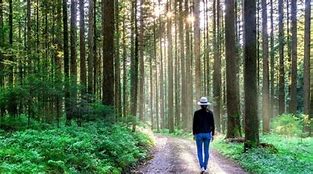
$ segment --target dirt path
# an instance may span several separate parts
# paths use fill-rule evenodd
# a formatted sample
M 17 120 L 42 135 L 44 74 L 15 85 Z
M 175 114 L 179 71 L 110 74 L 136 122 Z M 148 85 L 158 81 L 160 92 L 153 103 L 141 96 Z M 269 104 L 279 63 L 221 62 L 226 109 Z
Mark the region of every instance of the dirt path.
M 195 143 L 193 141 L 179 138 L 160 136 L 156 136 L 156 147 L 153 153 L 153 158 L 145 164 L 142 165 L 137 171 L 132 173 L 141 174 L 195 174 L 200 173 L 197 160 Z M 212 144 L 211 144 L 209 164 L 208 163 L 209 168 L 208 173 L 211 174 L 245 174 L 247 173 L 236 164 L 220 155 L 214 150 L 212 150 Z

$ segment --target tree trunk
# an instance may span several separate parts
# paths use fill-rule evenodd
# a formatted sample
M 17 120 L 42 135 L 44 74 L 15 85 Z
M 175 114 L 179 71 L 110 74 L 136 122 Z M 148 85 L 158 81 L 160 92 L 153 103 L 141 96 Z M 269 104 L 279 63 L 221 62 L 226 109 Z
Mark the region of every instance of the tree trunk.
M 85 21 L 84 16 L 85 18 L 84 11 L 84 0 L 79 0 L 80 19 L 80 82 L 82 86 L 82 94 L 84 95 L 86 91 L 86 59 L 85 54 L 86 56 L 85 39 Z
M 103 83 L 102 89 L 103 97 L 102 102 L 104 105 L 113 106 L 114 104 L 114 70 L 113 66 L 114 56 L 114 7 L 114 1 L 112 0 L 104 0 L 102 1 L 103 5 L 102 18 L 103 28 L 102 33 L 104 37 L 103 40 Z
M 131 43 L 131 68 L 131 93 L 131 104 L 132 102 L 131 109 L 131 114 L 134 118 L 132 130 L 133 129 L 134 132 L 136 128 L 136 124 L 137 106 L 137 101 L 138 87 L 137 89 L 138 83 L 138 36 L 137 17 L 137 0 L 133 0 L 132 3 L 132 10 L 131 21 L 132 29 L 131 34 L 132 32 Z
M 202 76 L 201 75 L 201 68 L 200 53 L 201 49 L 200 48 L 200 0 L 194 0 L 194 18 L 195 16 L 194 25 L 194 50 L 195 68 L 195 98 L 198 99 L 200 98 L 202 94 L 201 93 L 202 90 L 201 85 Z
M 236 44 L 235 18 L 234 8 L 235 10 L 235 4 L 234 0 L 226 0 L 225 3 L 226 10 L 225 13 L 225 36 L 226 42 L 225 40 L 226 52 L 226 77 L 227 83 L 226 81 L 227 89 L 227 117 L 228 115 L 227 124 L 227 133 L 226 137 L 229 138 L 241 137 L 240 117 L 240 113 L 239 104 L 240 104 L 239 97 L 239 89 L 237 89 L 237 80 L 238 82 L 237 72 L 236 67 L 237 69 L 236 47 L 233 46 Z
M 313 94 L 310 94 L 310 76 L 311 78 L 310 69 L 311 65 L 310 64 L 310 51 L 311 31 L 311 0 L 305 0 L 305 25 L 304 48 L 304 114 L 309 114 L 310 108 L 310 95 L 313 95 Z M 311 118 L 313 117 L 311 114 Z
M 167 23 L 167 33 L 168 47 L 167 52 L 168 50 L 168 124 L 170 133 L 174 132 L 174 124 L 173 101 L 173 68 L 172 43 L 172 16 L 168 16 Z M 168 4 L 167 5 L 167 11 L 168 13 L 172 13 L 171 8 L 171 0 L 170 0 Z
M 246 150 L 250 148 L 258 146 L 259 142 L 259 126 L 257 114 L 257 100 L 255 96 L 257 92 L 256 73 L 256 16 L 256 0 L 244 0 L 244 24 L 245 28 L 244 41 L 244 50 L 245 54 L 244 69 L 244 79 L 245 101 L 245 140 L 244 149 Z
M 77 80 L 77 53 L 76 49 L 77 43 L 77 0 L 71 0 L 71 26 L 70 33 L 71 31 L 70 38 L 70 49 L 71 53 L 70 62 L 70 75 L 71 85 L 72 87 L 70 96 L 71 98 L 71 110 L 76 106 L 77 98 L 77 86 L 76 88 Z
M 214 61 L 213 70 L 214 68 L 213 77 L 213 88 L 214 106 L 213 108 L 214 112 L 216 128 L 219 133 L 221 130 L 221 119 L 220 121 L 221 115 L 220 117 L 221 109 L 221 58 L 219 54 L 220 46 L 220 37 L 219 39 L 220 33 L 220 12 L 219 14 L 220 8 L 220 1 L 218 0 L 214 0 L 213 3 L 213 25 L 214 51 Z
M 269 133 L 270 129 L 269 125 L 270 123 L 269 110 L 269 68 L 268 63 L 269 65 L 268 56 L 268 46 L 267 19 L 267 2 L 266 0 L 262 0 L 262 38 L 263 62 L 263 90 L 262 92 L 263 96 L 262 100 L 263 112 L 263 132 L 265 133 Z
M 71 120 L 71 116 L 69 113 L 70 104 L 69 97 L 70 99 L 69 86 L 69 57 L 68 38 L 68 23 L 67 4 L 67 0 L 63 0 L 63 39 L 64 60 L 64 65 L 65 83 L 65 106 L 66 118 L 69 122 Z
M 128 96 L 127 85 L 128 87 L 127 78 L 128 72 L 126 68 L 127 60 L 127 54 L 126 35 L 126 30 L 125 21 L 126 15 L 123 15 L 123 40 L 122 38 L 123 46 L 123 90 L 123 117 L 126 117 L 128 113 Z
M 284 12 L 283 5 L 283 0 L 279 0 L 278 10 L 279 16 L 279 37 L 279 114 L 281 114 L 285 112 L 285 81 L 284 77 L 285 73 L 284 66 L 284 34 L 283 27 L 284 29 L 283 22 L 283 10 Z
M 120 33 L 119 29 L 120 21 L 119 17 L 120 13 L 119 6 L 119 0 L 115 0 L 115 28 L 116 32 L 115 46 L 115 62 L 114 66 L 115 66 L 114 70 L 115 72 L 114 79 L 115 83 L 114 88 L 114 94 L 115 100 L 114 98 L 116 114 L 117 120 L 121 115 L 121 82 L 120 57 Z
M 272 118 L 274 115 L 274 110 L 276 102 L 275 101 L 275 86 L 274 84 L 275 80 L 274 76 L 275 77 L 275 58 L 274 41 L 274 15 L 273 0 L 270 0 L 271 12 L 270 10 L 271 18 L 271 24 L 270 41 L 271 46 L 270 59 L 270 69 L 271 73 L 270 74 L 271 78 L 270 83 L 270 103 L 269 101 L 270 107 L 270 113 L 269 113 Z
M 144 36 L 144 17 L 143 19 L 144 13 L 144 9 L 143 4 L 144 6 L 144 0 L 140 0 L 140 16 L 139 23 L 140 21 L 139 42 L 139 66 L 139 75 L 140 73 L 139 80 L 139 119 L 142 121 L 144 121 L 144 112 L 145 102 L 144 98 L 145 92 L 144 86 L 145 86 L 145 73 L 144 62 L 145 64 L 144 57 L 144 43 L 145 45 Z
M 153 30 L 153 34 L 154 44 L 153 42 L 154 50 L 154 60 L 155 66 L 154 64 L 155 70 L 155 110 L 156 126 L 157 132 L 161 131 L 160 130 L 159 113 L 159 95 L 158 89 L 159 85 L 158 78 L 158 65 L 159 63 L 157 59 L 157 49 L 156 32 L 156 21 L 154 20 Z
M 295 114 L 297 110 L 297 0 L 291 0 L 291 32 L 292 36 L 291 41 L 291 59 L 292 63 L 291 78 L 291 84 L 290 95 L 291 99 L 289 109 L 290 107 L 290 112 Z
M 95 46 L 94 39 L 95 35 L 94 32 L 95 28 L 94 23 L 94 9 L 95 3 L 94 5 L 94 0 L 89 0 L 89 7 L 88 18 L 89 16 L 88 23 L 88 50 L 89 50 L 88 54 L 88 58 L 87 62 L 88 66 L 88 81 L 87 90 L 89 94 L 93 94 L 93 89 L 94 81 L 93 77 L 94 61 L 94 44 Z
M 186 15 L 183 10 L 183 0 L 179 0 L 179 36 L 180 50 L 179 48 L 181 55 L 180 53 L 181 72 L 182 82 L 181 87 L 182 85 L 181 92 L 181 101 L 180 106 L 181 104 L 181 110 L 183 123 L 182 127 L 186 130 L 187 130 L 187 124 L 188 124 L 187 120 L 188 118 L 187 109 L 186 109 L 188 106 L 186 102 L 186 73 L 185 68 L 186 70 L 185 61 L 186 59 L 185 54 L 184 35 L 183 30 L 184 32 L 184 20 L 186 16 Z

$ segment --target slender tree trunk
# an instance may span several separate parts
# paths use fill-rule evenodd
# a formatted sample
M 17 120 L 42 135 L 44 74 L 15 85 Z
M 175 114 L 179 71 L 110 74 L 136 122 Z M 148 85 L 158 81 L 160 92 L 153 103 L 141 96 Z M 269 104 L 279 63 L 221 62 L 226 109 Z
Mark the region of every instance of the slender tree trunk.
M 70 45 L 71 43 L 70 49 L 71 53 L 70 62 L 70 76 L 72 89 L 71 90 L 71 111 L 75 105 L 76 107 L 77 97 L 77 90 L 76 86 L 77 82 L 77 53 L 76 49 L 77 43 L 77 0 L 71 0 L 71 26 L 70 33 L 71 31 L 70 38 Z
M 236 47 L 233 46 L 236 44 L 235 16 L 234 10 L 235 8 L 235 0 L 226 0 L 225 3 L 226 8 L 225 15 L 225 36 L 226 42 L 225 40 L 226 46 L 226 77 L 227 83 L 226 81 L 227 89 L 227 117 L 228 115 L 227 124 L 227 138 L 241 137 L 240 117 L 240 113 L 239 104 L 240 102 L 238 93 L 239 91 L 237 84 L 237 73 L 236 66 L 237 68 L 236 53 Z
M 94 0 L 89 0 L 89 7 L 88 18 L 89 16 L 88 23 L 88 51 L 89 49 L 87 62 L 88 66 L 88 81 L 87 90 L 89 94 L 93 94 L 94 78 L 93 78 L 94 60 L 94 46 L 95 44 L 94 39 L 95 35 L 94 32 L 95 28 L 94 23 L 94 9 L 95 3 L 94 5 Z
M 140 16 L 139 23 L 140 21 L 139 44 L 139 66 L 139 75 L 140 73 L 139 80 L 139 119 L 142 121 L 144 121 L 144 111 L 145 103 L 144 99 L 145 93 L 145 73 L 144 63 L 145 65 L 144 56 L 144 46 L 145 42 L 144 37 L 144 10 L 143 6 L 145 1 L 144 0 L 140 0 Z
M 103 28 L 102 32 L 103 36 L 107 36 L 103 38 L 103 73 L 103 82 L 102 88 L 103 98 L 102 100 L 103 104 L 111 106 L 115 105 L 114 104 L 114 70 L 113 66 L 114 58 L 114 8 L 114 1 L 112 0 L 104 0 L 102 1 L 103 5 L 102 18 Z
M 174 110 L 173 101 L 173 67 L 172 42 L 172 16 L 168 16 L 167 23 L 167 33 L 168 47 L 167 52 L 168 50 L 168 123 L 169 129 L 171 133 L 174 132 L 174 115 L 173 108 Z M 168 4 L 167 5 L 167 11 L 168 13 L 172 13 L 171 6 L 171 0 L 170 0 Z
M 214 61 L 213 70 L 214 68 L 213 77 L 213 88 L 214 106 L 213 110 L 214 110 L 215 121 L 216 127 L 219 132 L 221 131 L 221 119 L 220 121 L 221 115 L 220 117 L 221 109 L 221 58 L 219 54 L 220 46 L 220 37 L 219 39 L 220 33 L 220 12 L 219 14 L 220 6 L 220 1 L 218 0 L 214 0 L 213 3 L 213 28 L 214 48 Z
M 292 36 L 291 45 L 291 56 L 292 62 L 291 81 L 291 91 L 290 89 L 291 94 L 290 95 L 291 99 L 289 109 L 290 107 L 290 112 L 295 114 L 297 110 L 297 0 L 291 0 L 291 32 Z
M 69 86 L 69 57 L 68 38 L 68 23 L 67 4 L 67 0 L 63 0 L 63 39 L 64 60 L 64 65 L 65 83 L 65 106 L 66 118 L 69 122 L 71 120 L 71 116 L 69 113 L 70 104 L 69 97 L 70 99 Z
M 185 51 L 184 32 L 183 34 L 184 28 L 184 20 L 186 16 L 186 15 L 183 10 L 183 0 L 179 0 L 179 34 L 180 52 L 181 72 L 182 82 L 181 87 L 182 85 L 181 92 L 181 101 L 180 106 L 181 104 L 181 110 L 183 123 L 183 127 L 186 131 L 187 129 L 188 125 L 187 118 L 188 120 L 187 108 L 188 106 L 186 102 L 186 73 L 185 68 L 186 70 L 185 62 L 186 58 L 185 55 Z
M 178 34 L 175 34 L 175 49 L 174 53 L 175 61 L 174 65 L 175 69 L 175 84 L 174 88 L 175 100 L 175 127 L 180 128 L 181 126 L 181 120 L 180 103 L 180 94 L 181 88 L 180 90 L 181 83 L 180 72 L 179 74 L 180 69 L 180 65 L 178 51 Z M 177 33 L 178 33 L 178 24 L 177 26 L 178 20 L 178 12 L 176 4 L 177 4 L 178 0 L 174 0 L 174 10 L 175 18 L 174 16 L 175 25 L 174 23 L 175 28 L 174 32 Z
M 123 15 L 123 40 L 122 38 L 123 46 L 123 117 L 126 117 L 128 113 L 128 95 L 127 88 L 128 84 L 127 81 L 127 77 L 128 73 L 126 68 L 127 60 L 127 54 L 126 35 L 126 27 L 125 25 L 126 15 Z
M 86 70 L 86 56 L 85 37 L 85 25 L 84 4 L 84 0 L 79 0 L 80 19 L 80 82 L 83 88 L 82 90 L 82 94 L 85 94 L 87 87 L 86 83 L 87 85 Z
M 156 123 L 156 127 L 158 133 L 160 130 L 159 113 L 159 97 L 158 86 L 159 88 L 158 79 L 158 65 L 159 63 L 157 59 L 157 49 L 156 32 L 156 21 L 154 20 L 153 30 L 153 34 L 154 44 L 153 43 L 154 49 L 154 60 L 155 66 L 154 64 L 155 70 L 155 111 Z
M 201 85 L 201 78 L 202 80 L 201 72 L 201 68 L 200 53 L 201 49 L 200 48 L 200 0 L 194 0 L 194 18 L 195 16 L 194 25 L 194 49 L 195 67 L 195 88 L 196 94 L 195 96 L 197 99 L 201 97 L 202 94 L 201 93 L 202 90 Z
M 284 64 L 284 34 L 283 27 L 284 29 L 283 22 L 283 0 L 279 0 L 278 10 L 279 16 L 279 56 L 279 114 L 281 114 L 285 112 L 285 81 L 284 77 L 285 73 Z
M 259 142 L 259 126 L 257 112 L 257 100 L 255 96 L 257 92 L 256 71 L 256 42 L 257 44 L 256 37 L 256 0 L 244 0 L 244 24 L 245 28 L 244 47 L 245 52 L 244 71 L 244 78 L 245 100 L 245 140 L 244 149 L 246 150 L 250 148 L 258 146 Z
M 263 93 L 262 91 L 263 96 L 262 100 L 263 112 L 263 131 L 264 133 L 268 133 L 270 130 L 269 123 L 270 125 L 269 106 L 269 72 L 268 49 L 268 37 L 267 28 L 268 30 L 267 23 L 267 2 L 266 0 L 262 0 L 262 38 L 263 62 Z
M 274 86 L 275 78 L 275 66 L 274 68 L 275 60 L 274 40 L 274 15 L 273 0 L 270 0 L 271 12 L 270 10 L 271 18 L 270 16 L 271 24 L 270 41 L 271 48 L 270 57 L 270 72 L 271 70 L 270 79 L 270 103 L 269 101 L 270 107 L 270 113 L 269 113 L 272 118 L 274 115 L 275 100 L 275 84 Z
M 311 0 L 305 0 L 305 25 L 304 48 L 304 114 L 309 114 L 310 108 L 310 95 L 313 95 L 313 94 L 310 94 L 310 79 L 311 75 L 310 70 L 311 65 L 310 64 L 310 53 L 311 29 Z M 311 114 L 311 118 L 313 117 Z
M 138 34 L 137 15 L 137 0 L 133 0 L 132 3 L 132 16 L 131 23 L 133 24 L 132 29 L 132 39 L 131 43 L 132 47 L 131 52 L 131 104 L 132 102 L 131 109 L 131 113 L 134 118 L 135 119 L 136 119 L 137 111 L 137 107 L 138 81 Z M 135 131 L 136 127 L 136 122 L 134 119 L 132 130 Z
M 119 1 L 120 0 L 115 0 L 115 27 L 116 33 L 115 31 L 116 36 L 115 43 L 115 61 L 114 68 L 115 74 L 114 79 L 115 83 L 114 88 L 114 94 L 115 100 L 114 98 L 115 104 L 116 116 L 119 117 L 121 116 L 121 79 L 120 60 L 120 33 L 119 29 L 120 21 L 119 14 L 120 16 Z

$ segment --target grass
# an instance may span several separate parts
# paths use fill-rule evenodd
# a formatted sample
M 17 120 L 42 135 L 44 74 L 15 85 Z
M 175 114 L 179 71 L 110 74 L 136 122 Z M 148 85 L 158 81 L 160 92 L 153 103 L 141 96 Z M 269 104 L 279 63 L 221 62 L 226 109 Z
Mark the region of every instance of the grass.
M 272 144 L 278 149 L 278 153 L 273 153 L 267 149 L 261 148 L 253 149 L 247 152 L 248 153 L 243 153 L 243 144 L 233 143 L 229 143 L 225 141 L 222 137 L 219 137 L 215 140 L 213 145 L 215 149 L 225 156 L 234 160 L 238 163 L 249 172 L 253 173 L 264 174 L 302 174 L 308 174 L 313 173 L 313 138 L 308 138 L 288 137 L 275 134 L 271 134 L 267 135 L 261 135 L 261 141 L 267 143 Z
M 134 165 L 140 160 L 146 158 L 153 143 L 150 137 L 143 133 L 139 132 L 131 132 L 131 130 L 120 124 L 111 125 L 109 126 L 102 123 L 96 122 L 86 124 L 82 127 L 74 126 L 47 129 L 43 130 L 37 129 L 29 129 L 21 130 L 9 133 L 0 132 L 0 173 L 89 173 L 105 173 L 118 174 L 129 167 Z

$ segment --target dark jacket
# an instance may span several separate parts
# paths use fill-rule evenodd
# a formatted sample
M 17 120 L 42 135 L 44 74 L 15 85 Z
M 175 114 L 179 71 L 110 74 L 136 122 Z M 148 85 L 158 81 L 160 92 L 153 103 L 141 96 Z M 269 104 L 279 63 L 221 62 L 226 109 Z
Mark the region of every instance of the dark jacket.
M 211 111 L 207 109 L 201 109 L 196 111 L 195 110 L 193 121 L 193 133 L 194 135 L 200 133 L 208 133 L 212 132 L 212 135 L 214 135 L 215 131 L 214 119 L 212 111 Z

